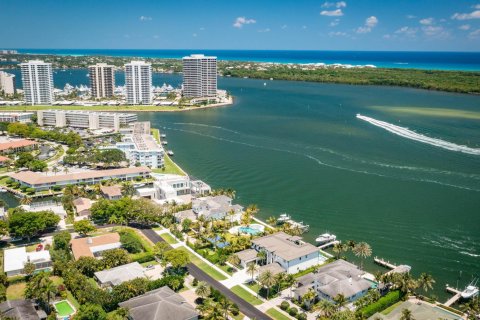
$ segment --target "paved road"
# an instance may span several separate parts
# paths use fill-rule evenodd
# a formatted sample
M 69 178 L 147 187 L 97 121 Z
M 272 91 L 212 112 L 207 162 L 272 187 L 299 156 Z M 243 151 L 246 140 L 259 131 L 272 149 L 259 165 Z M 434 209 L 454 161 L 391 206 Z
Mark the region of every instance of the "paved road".
M 204 281 L 210 284 L 214 288 L 222 293 L 223 295 L 236 304 L 237 304 L 240 310 L 243 314 L 251 319 L 262 320 L 273 320 L 269 316 L 265 314 L 247 302 L 236 295 L 230 290 L 222 284 L 216 280 L 211 277 L 195 265 L 193 263 L 189 263 L 187 266 L 189 273 L 200 281 Z M 164 241 L 154 230 L 150 229 L 140 229 L 141 232 L 154 243 L 161 241 Z

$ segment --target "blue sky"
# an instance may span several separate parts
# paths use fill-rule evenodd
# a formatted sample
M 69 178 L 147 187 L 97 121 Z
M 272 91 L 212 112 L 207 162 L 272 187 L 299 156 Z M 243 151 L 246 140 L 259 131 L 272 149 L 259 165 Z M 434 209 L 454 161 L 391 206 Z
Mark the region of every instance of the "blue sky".
M 480 0 L 368 0 L 322 1 L 298 0 L 294 1 L 270 0 L 211 1 L 195 0 L 158 1 L 90 0 L 75 1 L 69 0 L 0 0 L 0 47 L 7 48 L 107 48 L 130 49 L 285 49 L 308 50 L 397 50 L 420 51 L 480 51 Z

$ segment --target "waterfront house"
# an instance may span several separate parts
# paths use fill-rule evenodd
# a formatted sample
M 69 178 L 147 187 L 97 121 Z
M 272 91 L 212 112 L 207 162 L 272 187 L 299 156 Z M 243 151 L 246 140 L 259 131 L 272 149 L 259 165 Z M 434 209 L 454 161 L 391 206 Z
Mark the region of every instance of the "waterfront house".
M 145 294 L 135 297 L 123 302 L 119 303 L 119 306 L 128 310 L 129 315 L 129 319 L 134 320 L 197 320 L 199 315 L 195 308 L 188 303 L 182 296 L 176 293 L 169 287 L 166 286 L 147 292 Z
M 113 268 L 96 272 L 94 274 L 100 286 L 104 288 L 116 286 L 124 282 L 132 280 L 138 278 L 145 278 L 144 268 L 137 262 L 127 264 L 123 265 Z
M 122 194 L 120 186 L 116 185 L 112 186 L 101 186 L 100 189 L 102 195 L 105 199 L 112 200 L 117 200 L 121 198 L 122 198 Z
M 236 253 L 237 257 L 240 259 L 240 265 L 244 268 L 246 268 L 248 264 L 257 262 L 257 256 L 258 252 L 256 250 L 252 249 L 247 249 Z
M 297 287 L 294 291 L 295 298 L 299 299 L 311 289 L 315 291 L 318 299 L 325 299 L 332 301 L 337 295 L 342 294 L 348 301 L 353 301 L 365 295 L 371 287 L 372 283 L 361 277 L 364 273 L 355 265 L 344 260 L 338 260 L 321 267 L 314 272 L 309 273 L 297 279 Z
M 240 221 L 241 215 L 243 211 L 243 207 L 237 204 L 232 205 L 232 200 L 230 197 L 223 195 L 213 196 L 203 197 L 196 199 L 192 200 L 192 209 L 198 219 L 201 215 L 207 220 L 220 220 L 226 217 L 232 222 L 235 221 Z M 233 212 L 233 215 L 230 215 L 230 212 Z
M 26 247 L 17 247 L 19 248 L 8 249 L 4 250 L 4 271 L 7 276 L 11 276 L 20 275 L 24 274 L 24 267 L 27 262 L 35 264 L 35 270 L 39 270 L 46 269 L 51 267 L 52 263 L 49 251 L 45 250 L 29 252 L 26 251 Z
M 320 253 L 318 249 L 313 245 L 307 242 L 303 241 L 301 237 L 297 236 L 291 236 L 283 232 L 278 232 L 252 240 L 252 248 L 258 252 L 261 251 L 265 251 L 267 255 L 265 264 L 277 263 L 288 273 L 293 274 L 324 262 L 325 258 Z
M 131 181 L 140 178 L 149 178 L 151 170 L 146 167 L 130 167 L 132 168 L 127 168 L 104 170 L 95 170 L 77 173 L 49 176 L 38 173 L 29 171 L 25 171 L 12 174 L 10 176 L 14 181 L 18 182 L 23 186 L 36 189 L 38 191 L 47 190 L 55 186 L 64 187 L 68 185 L 72 185 L 87 184 L 87 185 L 96 184 L 106 180 L 118 179 L 125 181 Z
M 70 242 L 71 249 L 74 257 L 76 260 L 83 256 L 91 257 L 95 257 L 97 258 L 101 257 L 102 252 L 107 250 L 119 248 L 121 247 L 120 237 L 118 233 L 110 233 L 94 237 L 88 237 L 72 239 Z

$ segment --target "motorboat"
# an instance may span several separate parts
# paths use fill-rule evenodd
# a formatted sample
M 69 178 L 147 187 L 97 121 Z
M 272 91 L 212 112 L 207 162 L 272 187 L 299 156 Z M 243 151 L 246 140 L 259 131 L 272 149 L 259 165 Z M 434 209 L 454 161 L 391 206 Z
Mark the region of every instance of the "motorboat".
M 284 223 L 290 220 L 291 218 L 288 214 L 284 213 L 282 214 L 280 214 L 279 219 L 278 217 L 277 221 L 279 224 Z
M 326 233 L 319 235 L 316 239 L 316 244 L 319 245 L 328 243 L 336 240 L 336 235 L 327 233 Z
M 167 154 L 170 156 L 174 156 L 174 152 L 170 150 L 166 152 L 168 153 Z
M 470 283 L 461 293 L 461 297 L 464 299 L 469 299 L 474 297 L 478 295 L 479 291 L 479 289 L 477 286 L 478 279 L 476 279 Z

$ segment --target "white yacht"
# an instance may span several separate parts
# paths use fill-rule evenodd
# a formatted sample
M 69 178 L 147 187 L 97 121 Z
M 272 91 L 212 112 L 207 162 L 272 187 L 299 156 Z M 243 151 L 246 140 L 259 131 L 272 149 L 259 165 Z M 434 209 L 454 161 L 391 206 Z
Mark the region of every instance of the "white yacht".
M 284 213 L 282 214 L 280 214 L 279 219 L 278 217 L 277 221 L 279 224 L 284 223 L 290 220 L 291 218 L 288 214 Z
M 170 156 L 174 156 L 174 152 L 170 150 L 166 152 L 168 153 L 167 154 Z
M 464 299 L 469 299 L 474 297 L 478 295 L 479 291 L 479 289 L 476 285 L 478 281 L 478 279 L 476 279 L 470 283 L 461 293 L 461 297 Z
M 326 233 L 319 235 L 316 239 L 316 244 L 319 245 L 325 244 L 336 240 L 336 235 L 327 233 Z

